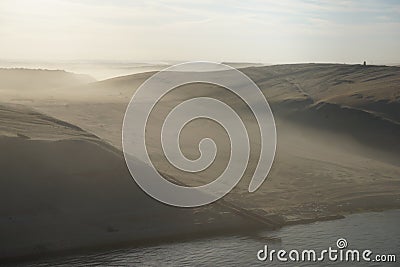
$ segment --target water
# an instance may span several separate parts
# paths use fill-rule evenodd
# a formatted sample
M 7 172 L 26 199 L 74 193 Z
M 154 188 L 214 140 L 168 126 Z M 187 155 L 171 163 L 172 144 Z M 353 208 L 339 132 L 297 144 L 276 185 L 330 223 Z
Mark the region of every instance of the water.
M 86 255 L 72 256 L 31 263 L 35 266 L 125 266 L 281 266 L 311 266 L 352 266 L 356 265 L 363 266 L 400 266 L 400 232 L 399 228 L 400 210 L 366 213 L 350 215 L 344 219 L 303 225 L 288 226 L 276 231 L 266 231 L 253 236 L 241 236 L 218 237 L 171 244 L 166 244 L 143 248 L 122 249 Z M 397 263 L 384 263 L 330 262 L 326 261 L 314 263 L 306 262 L 298 263 L 279 263 L 275 259 L 272 263 L 268 260 L 264 262 L 257 260 L 257 252 L 267 244 L 270 249 L 284 249 L 288 251 L 292 249 L 314 249 L 318 251 L 331 247 L 337 250 L 336 243 L 338 238 L 345 238 L 348 243 L 348 249 L 371 249 L 374 254 L 396 254 Z

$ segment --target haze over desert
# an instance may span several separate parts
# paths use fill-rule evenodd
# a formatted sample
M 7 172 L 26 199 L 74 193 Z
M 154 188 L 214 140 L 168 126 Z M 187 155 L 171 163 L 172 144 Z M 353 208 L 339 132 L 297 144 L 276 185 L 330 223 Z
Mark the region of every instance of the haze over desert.
M 172 0 L 130 1 L 56 0 L 1 0 L 0 5 L 0 266 L 311 266 L 397 266 L 399 258 L 400 234 L 397 224 L 400 216 L 400 2 L 391 0 L 341 1 L 304 0 L 190 1 Z

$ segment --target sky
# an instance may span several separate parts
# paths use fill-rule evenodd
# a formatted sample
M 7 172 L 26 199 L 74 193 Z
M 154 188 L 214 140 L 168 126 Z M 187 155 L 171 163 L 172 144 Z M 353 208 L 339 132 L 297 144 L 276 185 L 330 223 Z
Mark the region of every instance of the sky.
M 207 0 L 194 1 L 176 0 L 134 1 L 124 0 L 109 1 L 97 0 L 0 0 L 0 59 L 7 60 L 48 61 L 66 60 L 153 61 L 164 61 L 173 60 L 184 61 L 199 60 L 233 62 L 288 63 L 299 62 L 322 62 L 359 63 L 365 60 L 378 64 L 400 62 L 400 0 L 362 0 L 356 1 L 340 0 L 336 1 L 240 0 L 221 1 Z

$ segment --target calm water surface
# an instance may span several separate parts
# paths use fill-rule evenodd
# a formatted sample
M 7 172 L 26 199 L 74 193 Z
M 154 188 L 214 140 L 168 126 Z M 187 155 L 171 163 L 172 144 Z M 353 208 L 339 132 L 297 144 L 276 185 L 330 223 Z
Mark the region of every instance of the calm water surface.
M 290 266 L 377 266 L 400 266 L 400 231 L 399 227 L 400 217 L 400 209 L 391 211 L 367 213 L 350 215 L 344 219 L 325 222 L 320 222 L 304 225 L 288 226 L 276 231 L 266 231 L 253 236 L 242 236 L 218 237 L 179 243 L 159 245 L 150 247 L 115 250 L 102 253 L 66 257 L 31 263 L 30 266 L 167 266 Z M 284 249 L 288 251 L 292 249 L 313 249 L 320 251 L 329 247 L 336 249 L 336 242 L 338 238 L 345 238 L 348 243 L 348 249 L 370 249 L 375 254 L 396 254 L 397 263 L 363 263 L 329 262 L 325 260 L 324 262 L 280 263 L 275 260 L 262 262 L 257 259 L 257 252 L 266 245 L 271 249 Z

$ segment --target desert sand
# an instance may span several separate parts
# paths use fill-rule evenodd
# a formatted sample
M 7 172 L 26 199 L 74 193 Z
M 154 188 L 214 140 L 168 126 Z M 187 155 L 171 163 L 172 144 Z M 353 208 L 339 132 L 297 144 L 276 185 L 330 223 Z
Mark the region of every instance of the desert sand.
M 17 75 L 18 79 L 0 85 L 1 102 L 0 106 L 1 188 L 1 257 L 5 257 L 87 247 L 105 246 L 124 242 L 134 245 L 152 239 L 171 239 L 179 233 L 188 236 L 207 231 L 217 233 L 229 228 L 235 231 L 252 223 L 222 205 L 212 205 L 194 210 L 173 208 L 159 203 L 143 193 L 131 179 L 121 153 L 121 132 L 124 113 L 131 96 L 141 83 L 154 73 L 150 72 L 93 82 L 86 76 L 69 76 L 58 86 L 47 81 L 43 69 L 42 86 L 30 87 L 29 75 Z M 203 184 L 222 171 L 230 154 L 226 134 L 214 123 L 207 121 L 192 122 L 182 133 L 183 153 L 190 158 L 198 157 L 197 140 L 211 136 L 218 145 L 217 162 L 204 172 L 187 175 L 167 163 L 162 153 L 159 137 L 160 126 L 167 111 L 181 101 L 197 96 L 210 96 L 226 102 L 244 117 L 251 137 L 252 151 L 248 168 L 242 181 L 223 201 L 255 213 L 281 216 L 286 224 L 339 217 L 345 213 L 400 208 L 400 67 L 329 64 L 296 64 L 242 68 L 244 72 L 260 87 L 270 104 L 276 120 L 278 140 L 275 162 L 266 182 L 253 194 L 248 193 L 247 188 L 258 157 L 257 143 L 259 139 L 254 119 L 243 103 L 223 89 L 215 86 L 187 85 L 165 97 L 150 123 L 148 147 L 153 161 L 159 171 L 187 185 Z
M 23 256 L 47 255 L 51 253 L 107 247 L 118 245 L 141 245 L 164 240 L 173 240 L 193 237 L 200 234 L 223 233 L 246 226 L 257 227 L 258 223 L 252 223 L 232 212 L 218 205 L 194 209 L 181 209 L 162 204 L 149 197 L 132 181 L 121 152 L 92 134 L 86 132 L 78 127 L 42 114 L 21 105 L 0 105 L 1 131 L 0 143 L 1 151 L 0 157 L 1 183 L 0 257 L 4 260 L 19 260 Z

